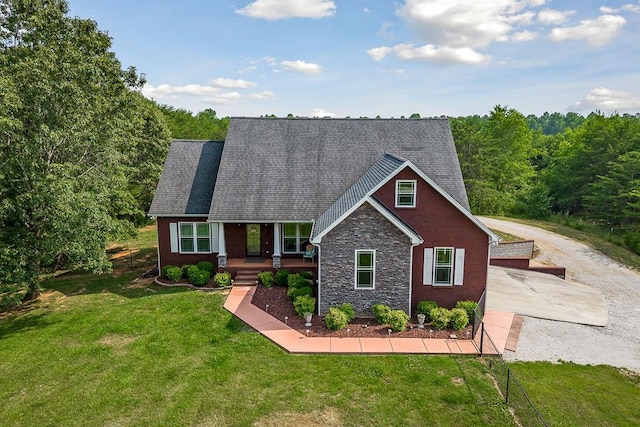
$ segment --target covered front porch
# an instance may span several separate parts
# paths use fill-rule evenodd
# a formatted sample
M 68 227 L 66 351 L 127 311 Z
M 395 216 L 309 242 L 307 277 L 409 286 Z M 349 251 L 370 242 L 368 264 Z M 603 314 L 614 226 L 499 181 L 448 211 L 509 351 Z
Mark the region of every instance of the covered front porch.
M 232 273 L 233 278 L 238 272 L 245 271 L 253 271 L 257 272 L 266 271 L 276 271 L 277 269 L 273 267 L 273 260 L 270 258 L 255 258 L 229 258 L 227 261 L 227 266 L 223 269 Z M 304 271 L 311 271 L 317 278 L 317 260 L 312 261 L 308 259 L 304 259 L 300 258 L 282 258 L 280 261 L 280 269 L 285 269 L 292 273 L 296 273 Z

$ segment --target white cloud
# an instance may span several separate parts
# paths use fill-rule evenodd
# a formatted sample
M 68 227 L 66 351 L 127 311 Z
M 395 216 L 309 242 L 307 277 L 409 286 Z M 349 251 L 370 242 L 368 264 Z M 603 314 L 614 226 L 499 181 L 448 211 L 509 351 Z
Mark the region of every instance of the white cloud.
M 277 99 L 276 95 L 273 92 L 269 91 L 262 91 L 264 92 L 260 92 L 252 93 L 247 96 L 249 99 L 258 100 L 264 100 Z
M 311 111 L 310 116 L 312 117 L 316 117 L 320 118 L 329 117 L 333 118 L 336 114 L 331 112 L 329 112 L 321 108 L 315 108 Z
M 389 37 L 389 38 L 393 37 L 393 31 L 392 33 L 393 23 L 392 23 L 388 21 L 384 21 L 381 25 L 380 29 L 378 30 L 376 34 L 381 37 Z
M 610 14 L 617 13 L 625 11 L 629 11 L 635 13 L 640 13 L 640 5 L 628 4 L 626 4 L 618 8 L 613 8 L 605 6 L 601 6 L 600 11 L 605 14 Z
M 539 37 L 539 33 L 526 30 L 519 32 L 515 33 L 511 36 L 510 40 L 517 42 L 530 41 L 535 39 Z
M 310 63 L 300 60 L 294 61 L 284 61 L 280 62 L 280 64 L 284 70 L 288 71 L 292 71 L 304 74 L 316 74 L 320 72 L 322 68 L 318 64 Z
M 530 5 L 536 6 L 539 2 L 530 3 L 513 0 L 406 0 L 405 4 L 397 10 L 397 14 L 406 22 L 408 26 L 426 41 L 430 43 L 457 48 L 463 47 L 470 48 L 487 47 L 491 42 L 503 40 L 508 36 L 515 24 L 530 22 L 533 16 L 532 12 L 523 10 Z
M 328 17 L 335 14 L 336 4 L 331 0 L 256 0 L 243 8 L 236 10 L 236 13 L 258 19 L 275 20 L 291 18 L 309 18 L 318 19 Z
M 239 74 L 244 74 L 253 71 L 257 69 L 257 66 L 253 65 L 242 68 L 236 72 Z
M 374 48 L 367 50 L 367 54 L 375 61 L 378 62 L 385 58 L 387 55 L 393 51 L 393 48 L 382 46 L 383 47 Z
M 374 61 L 380 61 L 391 52 L 395 53 L 398 58 L 406 60 L 424 60 L 432 62 L 439 65 L 456 64 L 481 64 L 489 61 L 489 57 L 467 47 L 454 48 L 445 46 L 443 47 L 438 47 L 430 44 L 417 47 L 411 44 L 400 44 L 392 47 L 381 47 L 368 50 L 367 52 Z
M 561 11 L 550 9 L 542 9 L 538 14 L 537 21 L 542 24 L 559 25 L 567 21 L 569 16 L 575 13 L 575 10 Z
M 395 74 L 399 74 L 397 75 L 403 74 L 405 70 L 403 69 L 388 69 L 390 70 L 385 70 L 384 73 Z
M 585 40 L 587 44 L 593 47 L 597 47 L 602 46 L 610 42 L 619 32 L 621 27 L 625 25 L 626 21 L 622 16 L 614 15 L 603 15 L 594 20 L 582 20 L 579 25 L 571 27 L 552 28 L 549 38 L 554 41 L 577 40 Z
M 257 83 L 255 83 L 241 79 L 216 78 L 211 81 L 213 85 L 218 87 L 225 88 L 247 89 L 248 88 L 255 87 Z
M 206 95 L 217 94 L 220 90 L 219 88 L 211 86 L 206 86 L 195 84 L 180 86 L 174 86 L 166 84 L 155 86 L 148 84 L 142 88 L 141 92 L 148 98 L 157 98 L 161 99 L 166 98 L 175 98 L 176 95 L 191 95 L 202 96 Z
M 570 109 L 574 109 L 579 111 L 590 110 L 599 110 L 605 112 L 613 112 L 636 111 L 640 110 L 640 96 L 635 96 L 627 92 L 610 89 L 602 87 L 598 87 L 589 92 L 582 100 L 576 102 Z

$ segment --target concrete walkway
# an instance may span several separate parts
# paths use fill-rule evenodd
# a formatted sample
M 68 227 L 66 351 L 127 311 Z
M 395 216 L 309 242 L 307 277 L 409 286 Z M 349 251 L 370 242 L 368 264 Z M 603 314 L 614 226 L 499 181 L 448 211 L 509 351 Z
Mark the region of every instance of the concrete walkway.
M 308 337 L 291 328 L 252 304 L 251 302 L 256 286 L 234 286 L 227 297 L 223 307 L 263 335 L 290 353 L 377 354 L 462 354 L 476 355 L 480 353 L 474 340 L 444 339 L 400 338 L 355 338 Z M 485 314 L 485 329 L 500 353 L 504 351 L 514 317 L 514 313 L 504 313 L 492 311 Z M 494 349 L 484 342 L 484 353 L 495 354 Z

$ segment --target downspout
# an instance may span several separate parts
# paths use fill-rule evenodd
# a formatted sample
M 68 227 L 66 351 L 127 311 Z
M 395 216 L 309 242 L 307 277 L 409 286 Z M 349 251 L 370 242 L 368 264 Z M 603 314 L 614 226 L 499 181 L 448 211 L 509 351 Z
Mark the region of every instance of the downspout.
M 410 260 L 409 283 L 409 312 L 408 312 L 410 319 L 412 316 L 411 310 L 412 308 L 412 299 L 413 277 L 413 252 L 414 248 L 422 244 L 425 241 L 422 241 L 414 243 L 411 244 L 410 253 Z

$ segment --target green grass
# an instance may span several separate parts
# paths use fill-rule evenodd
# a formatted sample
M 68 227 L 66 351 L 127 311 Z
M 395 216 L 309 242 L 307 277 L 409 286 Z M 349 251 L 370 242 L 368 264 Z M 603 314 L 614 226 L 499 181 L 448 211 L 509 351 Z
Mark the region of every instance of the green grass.
M 526 388 L 527 392 L 549 424 L 553 426 L 625 426 L 640 425 L 640 375 L 624 370 L 608 366 L 588 366 L 571 363 L 554 364 L 547 362 L 525 363 L 518 362 L 510 365 L 511 369 Z
M 5 426 L 62 425 L 202 425 L 206 426 L 291 425 L 387 425 L 391 426 L 446 425 L 515 425 L 480 360 L 472 357 L 392 355 L 380 356 L 289 355 L 221 308 L 225 295 L 220 291 L 209 292 L 162 288 L 134 279 L 149 267 L 141 261 L 150 248 L 143 248 L 134 255 L 133 269 L 121 258 L 114 264 L 114 274 L 101 276 L 64 274 L 45 283 L 43 295 L 39 301 L 18 312 L 0 317 L 0 418 Z

